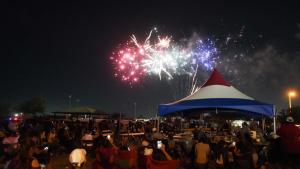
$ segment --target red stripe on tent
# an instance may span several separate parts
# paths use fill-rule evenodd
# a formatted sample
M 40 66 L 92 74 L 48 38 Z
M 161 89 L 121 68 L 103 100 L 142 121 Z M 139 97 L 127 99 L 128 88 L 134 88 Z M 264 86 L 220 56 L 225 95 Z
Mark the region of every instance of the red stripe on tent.
M 231 86 L 224 78 L 219 72 L 217 69 L 214 69 L 211 75 L 207 81 L 201 86 L 204 87 L 212 85 L 218 85 Z

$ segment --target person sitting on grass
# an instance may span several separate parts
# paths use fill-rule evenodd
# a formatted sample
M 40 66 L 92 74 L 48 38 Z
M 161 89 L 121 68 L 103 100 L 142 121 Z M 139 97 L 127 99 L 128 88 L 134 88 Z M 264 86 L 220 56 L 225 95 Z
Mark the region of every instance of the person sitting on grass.
M 153 151 L 152 155 L 148 158 L 147 165 L 147 169 L 175 169 L 179 168 L 179 161 L 177 160 L 173 160 L 171 156 L 169 154 L 165 149 L 165 145 L 163 144 L 161 144 L 161 147 L 157 147 L 153 149 Z
M 71 166 L 75 169 L 79 169 L 83 167 L 83 166 L 86 162 L 86 150 L 84 149 L 75 149 L 70 153 L 69 158 L 69 162 L 73 165 Z
M 93 168 L 110 169 L 114 167 L 115 162 L 118 149 L 118 147 L 114 145 L 113 140 L 109 134 L 105 139 L 101 140 L 101 142 L 98 147 L 96 151 L 96 159 L 94 163 L 93 164 Z

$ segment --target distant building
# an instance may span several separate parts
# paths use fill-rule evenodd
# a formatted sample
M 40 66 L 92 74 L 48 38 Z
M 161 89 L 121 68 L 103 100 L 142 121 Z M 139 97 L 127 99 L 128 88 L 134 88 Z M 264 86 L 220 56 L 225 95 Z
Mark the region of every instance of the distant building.
M 53 112 L 52 113 L 55 119 L 64 119 L 73 120 L 88 121 L 92 119 L 95 119 L 96 121 L 102 119 L 109 119 L 110 117 L 111 116 L 107 113 L 103 111 L 99 110 L 89 107 L 75 107 L 65 110 L 61 111 Z

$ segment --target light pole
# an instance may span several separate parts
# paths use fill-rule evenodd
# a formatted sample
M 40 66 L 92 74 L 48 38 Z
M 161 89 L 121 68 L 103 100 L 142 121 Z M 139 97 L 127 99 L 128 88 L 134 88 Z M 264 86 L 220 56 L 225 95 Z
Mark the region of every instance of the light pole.
M 67 96 L 69 97 L 69 111 L 71 109 L 72 105 L 72 95 Z
M 80 99 L 76 99 L 76 106 L 79 107 L 79 105 Z
M 134 118 L 136 122 L 136 102 L 134 102 Z
M 289 108 L 291 112 L 292 104 L 292 97 L 295 97 L 296 96 L 296 92 L 294 91 L 289 91 L 288 94 L 289 104 Z

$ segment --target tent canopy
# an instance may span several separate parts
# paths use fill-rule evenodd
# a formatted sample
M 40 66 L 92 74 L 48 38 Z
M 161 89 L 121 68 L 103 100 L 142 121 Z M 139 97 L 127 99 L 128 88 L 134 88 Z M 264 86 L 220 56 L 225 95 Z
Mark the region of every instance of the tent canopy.
M 179 112 L 184 112 L 189 110 L 200 109 L 230 109 L 242 111 L 251 113 L 255 115 L 262 115 L 270 117 L 274 116 L 273 115 L 273 105 L 261 102 L 258 101 L 246 95 L 235 88 L 228 83 L 215 68 L 209 79 L 194 93 L 178 101 L 172 103 L 159 105 L 159 115 L 163 116 Z

